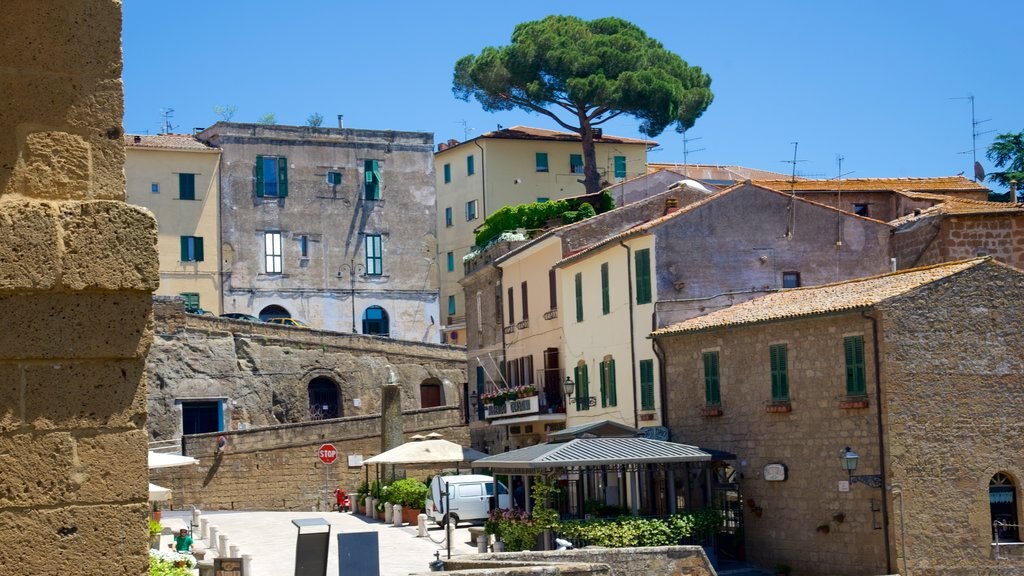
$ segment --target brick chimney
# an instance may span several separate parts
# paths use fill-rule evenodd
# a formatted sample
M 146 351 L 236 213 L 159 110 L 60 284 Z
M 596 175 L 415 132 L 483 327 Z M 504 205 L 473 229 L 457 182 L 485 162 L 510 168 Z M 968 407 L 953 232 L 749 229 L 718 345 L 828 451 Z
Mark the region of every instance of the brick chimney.
M 679 210 L 678 205 L 678 199 L 670 197 L 671 198 L 666 198 L 664 216 L 675 212 Z
M 1018 182 L 1015 180 L 1010 180 L 1010 190 L 1008 196 L 1008 202 L 1015 203 L 1017 202 L 1017 186 Z

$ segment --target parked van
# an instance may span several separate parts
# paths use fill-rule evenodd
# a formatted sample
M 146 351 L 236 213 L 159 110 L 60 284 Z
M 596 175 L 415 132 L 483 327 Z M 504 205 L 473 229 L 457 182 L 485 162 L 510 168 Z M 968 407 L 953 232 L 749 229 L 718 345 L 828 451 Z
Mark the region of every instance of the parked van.
M 449 514 L 456 527 L 460 521 L 482 521 L 487 519 L 493 498 L 494 480 L 491 476 L 481 475 L 456 475 L 454 476 L 435 476 L 432 480 L 426 502 L 426 513 L 431 520 L 442 526 L 446 524 Z M 510 508 L 510 501 L 508 487 L 498 482 L 498 508 Z M 446 499 L 444 494 L 447 487 L 447 504 L 450 509 L 446 509 Z

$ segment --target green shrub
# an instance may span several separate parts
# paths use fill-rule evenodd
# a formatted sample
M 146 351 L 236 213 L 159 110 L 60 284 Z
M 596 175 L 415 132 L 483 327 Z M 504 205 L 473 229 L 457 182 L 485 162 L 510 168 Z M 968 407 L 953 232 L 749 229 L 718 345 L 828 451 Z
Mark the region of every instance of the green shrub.
M 705 540 L 719 529 L 722 523 L 721 513 L 713 510 L 703 510 L 696 512 L 675 514 L 666 518 L 649 519 L 623 516 L 613 520 L 608 519 L 564 522 L 558 525 L 558 532 L 565 538 L 575 542 L 612 548 L 675 545 L 686 539 L 696 539 Z
M 613 209 L 615 205 L 614 199 L 609 192 L 603 191 L 597 196 L 581 197 L 565 200 L 558 200 L 502 207 L 486 218 L 475 238 L 475 246 L 482 247 L 504 232 L 518 229 L 535 230 L 543 228 L 549 220 L 560 218 L 563 224 L 573 223 Z
M 425 501 L 428 491 L 427 485 L 415 479 L 402 479 L 394 482 L 387 488 L 386 495 L 386 500 L 394 504 L 399 504 L 406 508 L 421 509 L 425 508 Z

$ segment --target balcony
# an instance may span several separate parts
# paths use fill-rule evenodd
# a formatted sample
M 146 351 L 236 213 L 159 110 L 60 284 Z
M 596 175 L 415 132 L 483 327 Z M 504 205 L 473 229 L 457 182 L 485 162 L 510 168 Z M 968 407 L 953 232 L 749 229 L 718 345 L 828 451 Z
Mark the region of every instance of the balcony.
M 546 320 L 552 320 L 557 318 L 558 316 L 558 311 L 557 309 L 553 309 L 544 313 L 543 318 Z
M 534 414 L 539 412 L 539 397 L 536 395 L 524 398 L 518 398 L 511 400 L 506 400 L 489 404 L 485 404 L 485 418 L 489 419 L 529 414 Z
M 519 330 L 523 330 L 529 327 L 529 321 L 528 319 L 524 319 L 516 324 L 516 328 Z

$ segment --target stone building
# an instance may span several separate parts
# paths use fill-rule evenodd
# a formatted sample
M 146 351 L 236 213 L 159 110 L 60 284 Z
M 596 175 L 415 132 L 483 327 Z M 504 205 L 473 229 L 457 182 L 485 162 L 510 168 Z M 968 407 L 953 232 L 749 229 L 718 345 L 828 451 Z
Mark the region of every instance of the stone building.
M 137 576 L 147 572 L 147 505 L 144 360 L 152 336 L 151 295 L 159 281 L 155 222 L 150 213 L 125 204 L 120 1 L 39 2 L 14 0 L 0 9 L 0 150 L 0 310 L 6 322 L 0 341 L 0 540 L 0 566 L 5 573 L 44 576 L 91 575 Z
M 696 444 L 709 444 L 736 454 L 731 466 L 720 466 L 706 492 L 744 530 L 747 557 L 763 565 L 786 562 L 799 574 L 840 575 L 891 574 L 1018 574 L 1024 567 L 1019 544 L 995 548 L 995 542 L 1020 542 L 1020 487 L 1024 477 L 1024 443 L 1019 415 L 1024 407 L 1020 386 L 1024 376 L 1024 343 L 1020 338 L 1024 273 L 984 257 L 824 286 L 781 291 L 658 330 L 652 335 L 663 352 L 669 426 L 675 436 Z
M 439 320 L 436 260 L 436 224 L 431 133 L 227 123 L 221 122 L 201 132 L 197 137 L 220 149 L 221 227 L 224 311 L 247 313 L 265 318 L 292 316 L 320 329 L 378 335 L 407 340 L 437 342 Z

